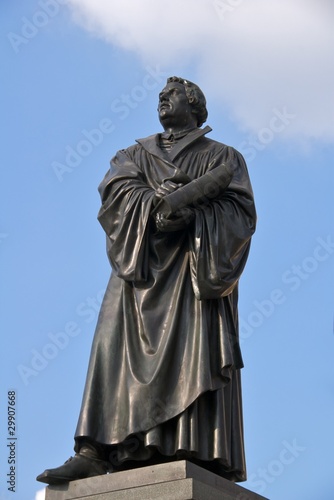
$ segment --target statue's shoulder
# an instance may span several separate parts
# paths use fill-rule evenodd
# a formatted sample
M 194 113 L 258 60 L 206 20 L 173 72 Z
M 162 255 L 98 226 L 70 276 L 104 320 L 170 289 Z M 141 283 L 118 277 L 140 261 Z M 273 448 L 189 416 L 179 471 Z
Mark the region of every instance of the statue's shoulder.
M 203 154 L 201 153 L 207 154 L 209 158 L 215 157 L 217 161 L 225 162 L 230 161 L 236 162 L 243 169 L 246 165 L 245 160 L 240 152 L 232 146 L 226 144 L 222 142 L 212 139 L 208 137 L 201 137 L 196 146 L 198 153 Z
M 213 152 L 216 151 L 224 150 L 226 148 L 230 148 L 230 146 L 206 136 L 202 136 L 197 142 L 197 145 L 203 149 L 206 149 Z
M 132 155 L 137 149 L 138 151 L 138 147 L 139 145 L 137 144 L 133 144 L 129 146 L 128 147 L 121 150 L 121 152 L 126 153 L 130 155 Z
M 125 152 L 129 154 L 130 156 L 143 149 L 149 148 L 151 145 L 151 147 L 157 143 L 157 138 L 158 134 L 154 134 L 147 137 L 134 140 L 137 142 L 120 151 Z
M 203 144 L 205 144 L 208 149 L 215 150 L 218 152 L 220 151 L 226 153 L 230 155 L 234 155 L 239 158 L 242 158 L 242 154 L 236 149 L 234 147 L 218 141 L 207 137 L 203 137 Z

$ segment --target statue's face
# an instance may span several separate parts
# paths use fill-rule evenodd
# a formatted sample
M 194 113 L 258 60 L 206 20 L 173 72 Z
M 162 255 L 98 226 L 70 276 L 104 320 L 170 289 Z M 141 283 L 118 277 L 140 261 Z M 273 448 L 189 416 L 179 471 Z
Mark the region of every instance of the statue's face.
M 192 108 L 188 101 L 184 87 L 182 84 L 175 82 L 171 82 L 166 85 L 159 94 L 159 101 L 158 108 L 159 118 L 161 123 L 165 129 L 169 127 L 186 127 L 193 124 L 193 121 L 196 120 L 195 116 L 192 112 Z

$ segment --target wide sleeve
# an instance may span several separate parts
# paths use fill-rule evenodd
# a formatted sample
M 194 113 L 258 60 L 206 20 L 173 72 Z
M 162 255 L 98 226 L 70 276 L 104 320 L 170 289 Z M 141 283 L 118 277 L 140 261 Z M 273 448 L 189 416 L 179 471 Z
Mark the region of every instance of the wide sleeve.
M 246 263 L 250 247 L 251 237 L 255 230 L 256 220 L 256 214 L 252 190 L 246 166 L 242 156 L 232 148 L 226 148 L 224 161 L 232 162 L 234 170 L 233 177 L 227 189 L 215 199 L 196 208 L 196 214 L 193 229 L 189 234 L 190 256 L 190 267 L 193 289 L 197 299 L 214 299 L 229 295 L 237 284 Z
M 99 187 L 102 203 L 101 209 L 98 214 L 98 219 L 106 233 L 107 239 L 107 253 L 113 269 L 119 277 L 127 281 L 134 281 L 138 282 L 147 280 L 149 223 L 152 201 L 155 191 L 146 184 L 145 178 L 140 168 L 131 158 L 127 150 L 123 150 L 118 152 L 111 162 L 111 167 Z

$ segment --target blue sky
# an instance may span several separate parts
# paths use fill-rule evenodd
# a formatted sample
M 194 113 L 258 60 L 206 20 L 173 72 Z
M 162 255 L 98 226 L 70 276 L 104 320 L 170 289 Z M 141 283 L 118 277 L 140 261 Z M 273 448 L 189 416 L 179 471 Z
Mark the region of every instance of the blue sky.
M 43 494 L 34 477 L 46 468 L 58 466 L 72 454 L 73 439 L 99 305 L 110 274 L 103 232 L 95 218 L 100 205 L 97 188 L 115 151 L 133 144 L 135 139 L 161 131 L 156 112 L 158 94 L 168 76 L 176 74 L 200 84 L 208 99 L 210 137 L 238 148 L 246 158 L 255 193 L 259 220 L 249 260 L 240 284 L 240 331 L 244 359 L 243 390 L 246 451 L 249 481 L 243 485 L 273 500 L 330 500 L 333 496 L 333 349 L 333 273 L 334 251 L 333 204 L 334 175 L 333 170 L 333 95 L 332 34 L 333 4 L 326 0 L 174 1 L 138 1 L 19 0 L 1 3 L 2 107 L 2 146 L 3 156 L 0 227 L 2 351 L 0 445 L 0 500 L 42 500 Z M 16 477 L 16 494 L 8 491 L 7 391 L 16 391 Z

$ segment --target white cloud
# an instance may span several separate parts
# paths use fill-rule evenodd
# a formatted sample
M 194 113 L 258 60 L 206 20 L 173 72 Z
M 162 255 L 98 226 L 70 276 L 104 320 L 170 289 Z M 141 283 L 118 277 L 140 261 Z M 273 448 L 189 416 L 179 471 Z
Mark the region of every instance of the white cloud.
M 45 488 L 41 489 L 43 490 L 39 490 L 36 492 L 35 499 L 33 500 L 45 500 Z
M 329 140 L 334 140 L 333 118 L 334 114 L 334 68 L 332 62 L 334 31 L 331 25 L 334 12 L 334 3 L 330 0 L 231 0 L 170 0 L 166 3 L 160 0 L 94 0 L 68 0 L 74 19 L 94 35 L 125 49 L 134 52 L 149 64 L 159 64 L 164 68 L 179 68 L 192 62 L 199 77 L 197 81 L 207 93 L 213 93 L 223 106 L 227 106 L 241 127 L 255 133 L 267 124 L 275 109 L 286 109 L 296 117 L 282 133 L 288 136 Z

